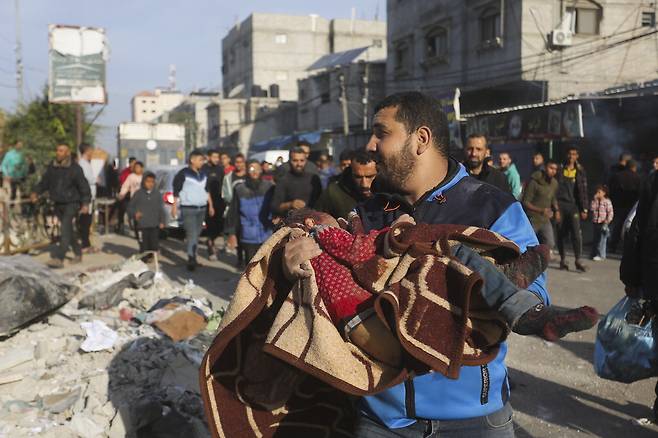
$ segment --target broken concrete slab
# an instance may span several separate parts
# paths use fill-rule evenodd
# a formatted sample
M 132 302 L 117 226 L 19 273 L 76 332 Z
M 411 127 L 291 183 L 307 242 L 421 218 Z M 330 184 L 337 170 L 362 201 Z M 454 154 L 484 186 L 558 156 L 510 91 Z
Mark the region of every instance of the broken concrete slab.
M 51 394 L 44 397 L 40 400 L 42 408 L 54 413 L 61 413 L 72 407 L 80 398 L 82 392 L 80 387 L 78 387 L 68 391 Z
M 26 362 L 28 362 L 34 359 L 34 352 L 35 350 L 33 346 L 25 346 L 25 347 L 14 349 L 0 353 L 0 372 L 8 370 Z
M 77 293 L 77 287 L 53 272 L 44 265 L 25 255 L 0 258 L 0 300 L 3 304 L 0 308 L 0 336 L 11 334 L 24 325 L 54 310 L 68 302 Z

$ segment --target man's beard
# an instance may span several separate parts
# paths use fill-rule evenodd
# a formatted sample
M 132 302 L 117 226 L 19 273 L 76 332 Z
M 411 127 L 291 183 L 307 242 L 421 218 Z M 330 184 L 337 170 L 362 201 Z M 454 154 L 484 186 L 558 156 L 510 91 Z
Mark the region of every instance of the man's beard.
M 400 150 L 396 155 L 386 159 L 380 155 L 378 163 L 378 177 L 382 177 L 384 181 L 384 185 L 397 192 L 403 192 L 406 183 L 413 173 L 414 163 L 414 155 L 411 149 L 411 136 L 409 136 Z
M 467 161 L 466 159 L 466 164 L 469 169 L 473 169 L 477 168 L 483 164 L 483 160 L 475 159 L 468 159 Z

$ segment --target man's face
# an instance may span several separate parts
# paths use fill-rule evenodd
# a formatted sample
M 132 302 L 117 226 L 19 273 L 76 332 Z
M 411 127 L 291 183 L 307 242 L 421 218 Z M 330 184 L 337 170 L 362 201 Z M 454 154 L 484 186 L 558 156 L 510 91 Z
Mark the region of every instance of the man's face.
M 226 167 L 230 166 L 231 162 L 230 156 L 227 154 L 221 154 L 220 157 L 220 161 L 221 159 L 222 166 Z
M 533 164 L 536 168 L 537 167 L 541 166 L 544 162 L 543 156 L 541 154 L 537 154 L 533 156 Z
M 579 156 L 579 154 L 577 150 L 569 150 L 567 153 L 567 161 L 572 164 L 573 164 L 578 160 Z
M 366 164 L 362 164 L 355 161 L 351 164 L 351 169 L 353 181 L 361 196 L 368 198 L 372 196 L 371 188 L 373 181 L 377 175 L 377 167 L 375 162 L 371 161 Z
M 15 145 L 15 149 L 21 149 L 23 147 L 23 143 L 21 141 L 17 141 Z
M 416 157 L 413 151 L 413 143 L 415 139 L 415 134 L 409 134 L 404 124 L 394 119 L 397 112 L 397 107 L 388 107 L 382 109 L 375 114 L 373 121 L 373 133 L 365 149 L 377 155 L 379 164 L 379 174 L 395 188 L 401 191 L 405 191 L 407 182 L 415 167 Z
M 258 163 L 250 163 L 247 170 L 248 174 L 248 177 L 252 180 L 259 180 L 262 174 L 262 168 L 260 164 Z
M 511 159 L 509 155 L 505 153 L 501 153 L 499 156 L 499 164 L 502 169 L 507 169 L 511 164 Z
M 324 155 L 321 155 L 316 162 L 316 166 L 320 169 L 325 169 L 329 167 L 330 165 L 330 163 L 328 157 Z
M 131 171 L 134 171 L 135 163 L 136 165 L 136 160 L 130 160 L 128 166 Z
M 203 166 L 204 162 L 204 157 L 200 155 L 195 155 L 190 158 L 190 165 L 193 169 L 198 170 Z
M 134 168 L 133 172 L 138 175 L 142 175 L 144 170 L 142 165 L 136 164 L 134 167 Z
M 348 166 L 349 168 L 351 164 L 351 160 L 341 160 L 339 164 L 339 165 L 341 172 L 345 170 Z
M 550 179 L 554 178 L 556 176 L 558 168 L 557 164 L 553 163 L 552 163 L 548 165 L 547 165 L 545 170 L 546 172 L 547 177 Z
M 486 143 L 486 139 L 483 137 L 474 137 L 467 140 L 466 150 L 466 154 L 467 158 L 466 162 L 469 168 L 473 169 L 481 166 L 487 154 L 488 149 Z
M 238 170 L 240 172 L 245 171 L 246 163 L 245 164 L 245 159 L 242 157 L 236 157 L 235 159 L 235 163 L 234 163 L 236 170 Z
M 70 154 L 70 150 L 68 146 L 66 145 L 58 145 L 55 154 L 56 160 L 60 162 L 66 159 Z
M 144 187 L 147 191 L 152 191 L 155 185 L 155 180 L 153 177 L 149 177 L 145 179 L 143 183 Z
M 658 157 L 653 160 L 653 167 L 657 172 L 658 170 Z
M 290 158 L 291 169 L 293 173 L 298 174 L 303 173 L 307 162 L 307 158 L 305 153 L 291 153 Z
M 306 145 L 302 145 L 299 147 L 303 150 L 307 160 L 310 155 L 311 150 L 310 146 Z
M 215 153 L 211 153 L 208 157 L 208 161 L 209 161 L 211 165 L 215 166 L 219 165 L 220 161 L 220 159 L 219 154 Z

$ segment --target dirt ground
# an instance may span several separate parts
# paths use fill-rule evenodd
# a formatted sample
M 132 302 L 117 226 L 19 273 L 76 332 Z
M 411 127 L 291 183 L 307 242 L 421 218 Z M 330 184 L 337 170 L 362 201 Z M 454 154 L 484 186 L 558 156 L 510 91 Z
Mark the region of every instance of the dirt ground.
M 514 407 L 517 437 L 580 437 L 584 436 L 615 437 L 629 436 L 634 438 L 658 436 L 658 425 L 639 425 L 637 419 L 651 418 L 651 406 L 655 398 L 654 390 L 656 378 L 628 385 L 604 380 L 596 376 L 592 367 L 595 329 L 583 332 L 569 335 L 559 342 L 552 344 L 536 338 L 513 335 L 510 340 L 510 352 L 507 361 L 513 388 L 511 401 Z M 599 263 L 589 262 L 590 270 L 583 274 L 558 270 L 555 264 L 548 271 L 548 288 L 554 305 L 568 307 L 592 305 L 604 315 L 623 295 L 623 288 L 618 278 L 619 260 L 611 259 Z M 200 261 L 204 265 L 192 273 L 186 271 L 184 248 L 180 240 L 170 239 L 162 243 L 161 269 L 171 278 L 184 283 L 191 281 L 205 289 L 215 308 L 227 305 L 237 281 L 240 272 L 234 268 L 235 258 L 231 255 L 222 256 L 220 261 L 207 261 L 205 249 L 201 251 Z M 136 252 L 136 242 L 132 237 L 112 235 L 96 237 L 96 245 L 102 248 L 103 252 L 84 256 L 83 266 L 101 266 L 115 263 Z M 42 261 L 48 260 L 47 252 L 35 256 Z M 68 266 L 64 269 L 80 269 L 79 266 Z

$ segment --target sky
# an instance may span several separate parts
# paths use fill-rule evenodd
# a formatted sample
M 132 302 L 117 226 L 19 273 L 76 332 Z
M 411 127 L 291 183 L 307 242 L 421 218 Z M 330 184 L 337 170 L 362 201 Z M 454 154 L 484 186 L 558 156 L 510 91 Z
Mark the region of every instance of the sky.
M 168 84 L 169 64 L 175 64 L 177 71 L 177 88 L 186 93 L 198 89 L 219 90 L 221 86 L 221 40 L 235 23 L 243 20 L 252 12 L 266 12 L 305 15 L 314 13 L 327 18 L 350 18 L 352 8 L 356 9 L 356 18 L 373 19 L 378 11 L 380 20 L 386 19 L 385 0 L 335 0 L 329 1 L 277 0 L 238 1 L 216 0 L 20 0 L 20 23 L 24 72 L 24 93 L 26 102 L 39 95 L 48 79 L 48 24 L 64 24 L 105 28 L 110 51 L 110 58 L 107 65 L 107 81 L 108 103 L 97 120 L 100 129 L 96 144 L 112 153 L 116 152 L 116 127 L 120 122 L 131 120 L 130 99 L 135 93 Z M 0 108 L 8 112 L 14 112 L 17 100 L 15 73 L 15 0 L 0 0 Z M 101 106 L 88 107 L 94 115 Z

